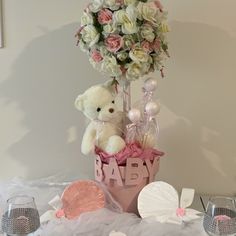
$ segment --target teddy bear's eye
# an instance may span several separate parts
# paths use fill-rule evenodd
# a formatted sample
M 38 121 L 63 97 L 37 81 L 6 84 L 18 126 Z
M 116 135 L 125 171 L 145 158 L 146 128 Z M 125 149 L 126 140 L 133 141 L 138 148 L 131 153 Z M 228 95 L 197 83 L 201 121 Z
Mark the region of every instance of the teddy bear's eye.
M 101 110 L 101 108 L 99 106 L 97 109 L 97 112 L 100 112 Z
M 112 103 L 114 104 L 115 102 L 113 99 Z

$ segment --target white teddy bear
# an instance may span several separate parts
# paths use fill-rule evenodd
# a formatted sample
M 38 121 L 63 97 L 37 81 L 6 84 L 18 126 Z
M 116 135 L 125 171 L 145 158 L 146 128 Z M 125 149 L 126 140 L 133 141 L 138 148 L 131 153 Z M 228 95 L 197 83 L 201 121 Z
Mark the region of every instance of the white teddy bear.
M 86 129 L 82 140 L 81 149 L 82 153 L 86 155 L 94 151 L 95 145 L 102 149 L 104 151 L 109 154 L 115 154 L 122 150 L 126 145 L 124 139 L 121 137 L 123 132 L 123 121 L 124 117 L 123 112 L 117 110 L 115 103 L 115 88 L 110 81 L 105 84 L 92 86 L 81 95 L 78 96 L 75 102 L 75 105 L 77 109 L 83 112 L 86 117 L 90 119 L 90 122 Z

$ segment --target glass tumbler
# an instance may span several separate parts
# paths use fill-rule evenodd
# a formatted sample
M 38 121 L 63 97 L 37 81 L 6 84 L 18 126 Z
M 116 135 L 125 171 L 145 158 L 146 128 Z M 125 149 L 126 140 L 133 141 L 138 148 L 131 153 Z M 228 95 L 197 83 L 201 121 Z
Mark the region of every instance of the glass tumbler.
M 11 198 L 7 200 L 7 204 L 5 212 L 3 215 L 2 220 L 2 231 L 8 235 L 12 236 L 12 235 L 16 236 L 17 235 L 26 235 L 35 232 L 40 226 L 40 220 L 38 211 L 33 197 L 28 196 L 24 195 L 19 195 L 21 196 L 16 196 Z
M 203 222 L 203 226 L 205 230 L 208 235 L 225 235 L 232 236 L 236 235 L 236 203 L 234 198 L 224 197 L 214 197 L 209 200 L 209 201 L 207 205 L 206 212 L 204 216 Z

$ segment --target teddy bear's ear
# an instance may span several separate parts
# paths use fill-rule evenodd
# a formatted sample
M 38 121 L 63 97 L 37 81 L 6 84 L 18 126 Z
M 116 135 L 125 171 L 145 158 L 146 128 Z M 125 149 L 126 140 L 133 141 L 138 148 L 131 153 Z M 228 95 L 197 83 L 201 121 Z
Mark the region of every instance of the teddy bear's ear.
M 84 109 L 84 95 L 79 95 L 75 101 L 75 106 L 78 110 L 83 111 Z
M 116 94 L 117 92 L 117 86 L 118 82 L 115 80 L 109 80 L 102 85 L 107 88 L 112 94 Z

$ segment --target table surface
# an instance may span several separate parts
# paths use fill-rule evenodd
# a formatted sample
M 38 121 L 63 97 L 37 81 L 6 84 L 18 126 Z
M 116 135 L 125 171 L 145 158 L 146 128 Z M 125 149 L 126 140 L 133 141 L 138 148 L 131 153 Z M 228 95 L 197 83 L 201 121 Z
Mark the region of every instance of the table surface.
M 202 226 L 202 219 L 186 224 L 179 225 L 171 224 L 163 224 L 149 220 L 142 220 L 135 215 L 126 213 L 122 214 L 113 212 L 106 209 L 104 209 L 94 212 L 85 214 L 75 221 L 69 221 L 65 219 L 56 219 L 41 227 L 37 232 L 31 235 L 38 236 L 74 236 L 78 235 L 85 236 L 109 236 L 109 233 L 114 230 L 123 232 L 128 236 L 167 236 L 171 235 L 180 236 L 188 236 L 192 235 L 201 236 L 206 236 Z M 56 179 L 47 179 L 34 181 L 29 183 L 18 179 L 7 183 L 0 183 L 0 214 L 6 199 L 10 196 L 18 194 L 27 194 L 35 197 L 37 206 L 41 215 L 43 213 L 50 208 L 48 202 L 58 194 L 60 195 L 63 190 L 68 183 L 57 177 Z M 198 195 L 196 195 L 194 201 L 193 208 L 198 210 L 203 211 L 200 199 Z M 209 200 L 205 195 L 204 199 L 205 203 Z

